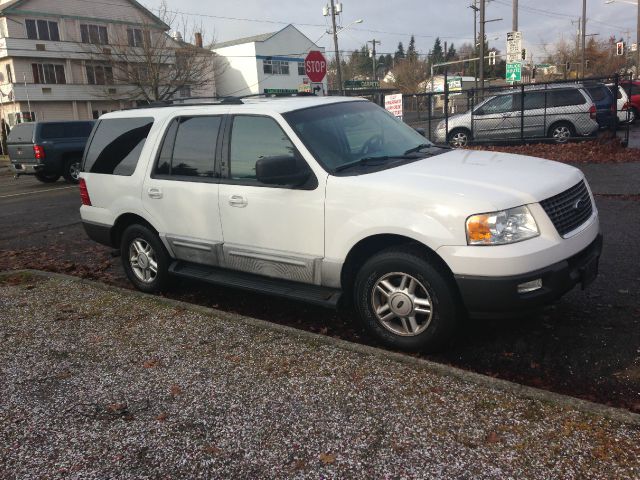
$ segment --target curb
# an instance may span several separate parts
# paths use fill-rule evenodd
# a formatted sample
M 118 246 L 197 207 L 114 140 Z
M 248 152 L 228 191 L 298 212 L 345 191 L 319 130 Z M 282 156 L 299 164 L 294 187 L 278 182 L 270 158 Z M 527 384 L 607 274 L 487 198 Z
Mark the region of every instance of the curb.
M 129 290 L 95 281 L 63 274 L 26 269 L 0 272 L 0 278 L 27 273 L 39 277 L 67 280 L 90 285 L 103 290 L 129 295 L 211 316 L 223 317 L 250 325 L 350 351 L 356 353 L 370 355 L 426 369 L 435 373 L 452 377 L 479 385 L 492 388 L 526 398 L 555 404 L 565 408 L 571 408 L 588 414 L 597 415 L 616 421 L 640 426 L 640 414 L 636 414 L 624 409 L 612 407 L 569 396 L 515 383 L 423 359 L 374 347 L 358 344 L 257 319 L 185 302 L 147 294 L 134 290 Z

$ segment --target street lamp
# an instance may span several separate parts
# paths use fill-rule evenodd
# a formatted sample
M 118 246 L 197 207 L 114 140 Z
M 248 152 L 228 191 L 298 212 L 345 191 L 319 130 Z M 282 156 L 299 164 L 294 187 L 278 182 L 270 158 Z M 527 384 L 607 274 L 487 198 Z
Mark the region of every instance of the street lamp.
M 612 4 L 616 2 L 624 3 L 633 5 L 637 5 L 637 25 L 636 48 L 636 79 L 640 78 L 640 1 L 624 0 L 606 0 L 604 4 Z
M 363 23 L 363 19 L 358 19 L 345 26 L 346 27 L 341 27 L 337 30 L 336 35 L 338 35 L 343 32 L 343 31 L 356 24 L 360 24 Z M 329 31 L 327 31 L 327 33 L 332 33 Z

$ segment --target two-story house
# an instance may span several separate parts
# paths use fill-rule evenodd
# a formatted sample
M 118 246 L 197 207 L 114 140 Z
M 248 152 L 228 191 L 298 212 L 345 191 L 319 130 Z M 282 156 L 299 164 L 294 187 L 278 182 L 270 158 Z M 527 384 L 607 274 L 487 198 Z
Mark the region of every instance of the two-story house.
M 113 62 L 105 61 L 112 52 L 122 51 L 123 47 L 140 47 L 149 34 L 169 36 L 170 27 L 135 0 L 0 0 L 0 117 L 10 126 L 25 121 L 67 120 L 96 118 L 103 113 L 129 107 L 135 104 L 135 89 L 114 71 Z M 213 95 L 213 84 L 211 91 L 198 93 Z

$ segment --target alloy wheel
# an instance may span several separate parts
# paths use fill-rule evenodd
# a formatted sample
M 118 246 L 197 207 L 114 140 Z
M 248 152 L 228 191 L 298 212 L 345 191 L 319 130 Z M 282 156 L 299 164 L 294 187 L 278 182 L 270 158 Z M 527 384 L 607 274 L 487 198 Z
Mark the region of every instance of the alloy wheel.
M 129 259 L 131 268 L 136 277 L 141 281 L 145 283 L 151 283 L 156 279 L 158 272 L 158 265 L 155 252 L 149 243 L 145 240 L 141 238 L 136 238 L 131 243 L 129 249 Z
M 468 142 L 467 134 L 463 132 L 455 132 L 451 137 L 449 142 L 452 147 L 456 148 L 460 148 L 466 146 Z
M 561 125 L 554 128 L 552 136 L 557 143 L 564 143 L 568 141 L 571 135 L 571 131 L 566 125 Z

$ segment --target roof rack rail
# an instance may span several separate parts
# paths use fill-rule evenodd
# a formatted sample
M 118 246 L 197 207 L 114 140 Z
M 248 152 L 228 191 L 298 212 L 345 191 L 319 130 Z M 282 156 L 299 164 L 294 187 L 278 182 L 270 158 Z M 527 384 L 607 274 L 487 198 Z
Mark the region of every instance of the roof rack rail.
M 180 105 L 188 106 L 213 105 L 236 105 L 243 104 L 243 99 L 261 97 L 269 98 L 292 97 L 301 96 L 299 97 L 314 96 L 312 92 L 289 92 L 277 93 L 263 93 L 249 94 L 241 96 L 196 96 L 154 101 L 147 104 L 134 107 L 135 109 L 150 108 L 156 108 Z

